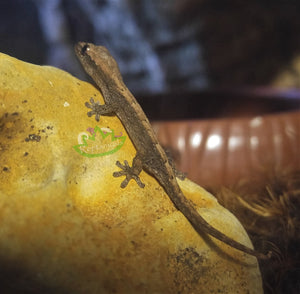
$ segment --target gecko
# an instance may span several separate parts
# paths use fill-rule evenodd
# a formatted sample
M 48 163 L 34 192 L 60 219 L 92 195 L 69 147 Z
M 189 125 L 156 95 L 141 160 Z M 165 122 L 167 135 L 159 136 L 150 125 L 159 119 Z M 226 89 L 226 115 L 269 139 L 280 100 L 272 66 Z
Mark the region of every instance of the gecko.
M 266 254 L 261 253 L 234 240 L 212 226 L 198 213 L 195 207 L 184 195 L 176 179 L 175 173 L 162 146 L 160 145 L 147 117 L 135 98 L 124 83 L 117 63 L 107 49 L 102 46 L 97 46 L 91 43 L 80 42 L 75 45 L 75 52 L 84 69 L 93 80 L 99 89 L 103 97 L 105 103 L 101 104 L 92 98 L 84 104 L 89 110 L 87 114 L 90 117 L 95 116 L 96 121 L 99 121 L 101 115 L 116 115 L 120 120 L 128 134 L 136 150 L 131 167 L 126 159 L 123 164 L 118 161 L 115 164 L 121 169 L 113 174 L 114 177 L 126 176 L 121 183 L 121 188 L 125 188 L 128 184 L 130 180 L 135 180 L 139 187 L 144 188 L 145 184 L 141 180 L 139 176 L 142 170 L 155 177 L 175 206 L 185 217 L 200 236 L 204 233 L 210 235 L 219 240 L 236 249 L 261 259 L 265 259 L 270 257 L 270 252 Z

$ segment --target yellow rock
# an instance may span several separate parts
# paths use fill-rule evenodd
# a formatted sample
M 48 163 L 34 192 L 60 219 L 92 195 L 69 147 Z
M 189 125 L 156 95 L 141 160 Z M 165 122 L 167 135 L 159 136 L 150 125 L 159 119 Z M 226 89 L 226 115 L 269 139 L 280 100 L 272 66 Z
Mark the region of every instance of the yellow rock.
M 142 171 L 141 178 L 146 185 L 144 189 L 139 188 L 132 180 L 124 190 L 120 188 L 121 178 L 112 177 L 113 172 L 118 170 L 115 164 L 117 160 L 130 162 L 135 154 L 134 148 L 120 121 L 115 117 L 101 117 L 99 123 L 86 115 L 88 109 L 83 104 L 91 98 L 103 101 L 100 93 L 96 88 L 56 68 L 29 64 L 0 53 L 0 258 L 1 272 L 14 283 L 1 282 L 2 289 L 11 287 L 36 288 L 48 293 L 219 293 L 262 293 L 262 282 L 256 259 L 240 252 L 206 235 L 200 237 L 180 212 L 176 210 L 164 191 L 152 177 Z M 218 204 L 214 197 L 198 186 L 188 180 L 179 181 L 184 194 L 196 204 L 200 214 L 221 231 L 246 245 L 251 246 L 248 236 L 235 217 Z

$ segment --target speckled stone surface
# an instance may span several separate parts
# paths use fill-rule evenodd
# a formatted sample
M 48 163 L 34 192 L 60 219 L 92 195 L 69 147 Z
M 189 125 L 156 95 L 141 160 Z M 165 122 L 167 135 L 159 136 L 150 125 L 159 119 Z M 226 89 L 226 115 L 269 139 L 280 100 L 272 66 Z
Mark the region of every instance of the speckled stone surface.
M 100 93 L 90 84 L 83 82 L 56 68 L 37 66 L 0 54 L 0 259 L 1 271 L 13 268 L 35 285 L 41 285 L 51 293 L 262 293 L 262 282 L 256 259 L 240 252 L 206 235 L 199 236 L 180 212 L 176 210 L 164 191 L 152 177 L 142 171 L 141 178 L 146 185 L 143 190 L 133 181 L 124 189 L 119 188 L 122 180 L 111 175 L 119 169 L 114 162 L 127 160 L 131 163 L 135 150 L 120 121 L 115 117 L 102 117 L 98 123 L 86 115 L 88 109 L 83 104 L 91 98 L 103 101 Z M 214 226 L 229 236 L 249 246 L 251 242 L 243 228 L 233 215 L 219 205 L 214 197 L 200 187 L 188 180 L 178 181 L 186 197 L 195 203 L 200 214 Z M 15 287 L 21 280 L 15 279 Z

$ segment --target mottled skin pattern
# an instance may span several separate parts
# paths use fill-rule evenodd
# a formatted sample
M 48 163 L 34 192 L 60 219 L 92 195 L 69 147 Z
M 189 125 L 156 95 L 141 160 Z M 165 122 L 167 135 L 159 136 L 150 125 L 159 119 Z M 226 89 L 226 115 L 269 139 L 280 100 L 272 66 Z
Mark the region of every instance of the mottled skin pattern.
M 192 225 L 195 230 L 200 234 L 206 233 L 227 244 L 239 250 L 260 258 L 266 258 L 267 256 L 241 244 L 225 235 L 206 222 L 199 214 L 191 202 L 186 199 L 181 190 L 177 182 L 174 172 L 162 147 L 161 147 L 147 118 L 140 106 L 125 85 L 121 76 L 117 63 L 105 47 L 92 45 L 94 44 L 80 42 L 75 47 L 75 51 L 86 72 L 91 76 L 101 92 L 105 101 L 105 105 L 100 105 L 99 101 L 95 102 L 92 98 L 85 105 L 91 110 L 87 113 L 89 117 L 95 115 L 95 118 L 98 122 L 101 115 L 116 115 L 121 121 L 129 135 L 135 147 L 137 152 L 131 168 L 126 160 L 122 165 L 119 161 L 115 164 L 122 170 L 113 174 L 115 177 L 126 176 L 125 180 L 121 183 L 121 187 L 125 188 L 130 180 L 133 178 L 142 189 L 144 186 L 139 177 L 140 172 L 144 170 L 155 177 L 162 186 L 178 210 L 182 212 Z

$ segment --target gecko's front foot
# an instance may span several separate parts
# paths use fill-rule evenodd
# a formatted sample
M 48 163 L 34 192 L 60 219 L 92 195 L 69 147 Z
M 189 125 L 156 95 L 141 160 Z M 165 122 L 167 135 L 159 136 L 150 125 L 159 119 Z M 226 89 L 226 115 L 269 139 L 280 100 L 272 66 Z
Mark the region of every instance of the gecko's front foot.
M 98 101 L 95 102 L 93 98 L 90 98 L 90 102 L 91 103 L 87 102 L 85 104 L 86 107 L 91 109 L 92 110 L 87 113 L 88 117 L 95 115 L 95 117 L 96 121 L 99 121 L 101 115 L 109 115 L 113 113 L 113 111 L 111 106 L 106 104 L 100 105 L 100 102 Z
M 116 163 L 117 166 L 123 170 L 116 172 L 113 173 L 114 178 L 115 177 L 126 176 L 126 178 L 121 184 L 121 188 L 125 188 L 128 184 L 131 179 L 134 179 L 141 188 L 144 188 L 145 184 L 141 182 L 139 175 L 141 171 L 141 169 L 139 166 L 135 165 L 133 160 L 133 165 L 131 168 L 126 160 L 125 159 L 124 164 L 125 165 L 121 164 L 118 160 Z

